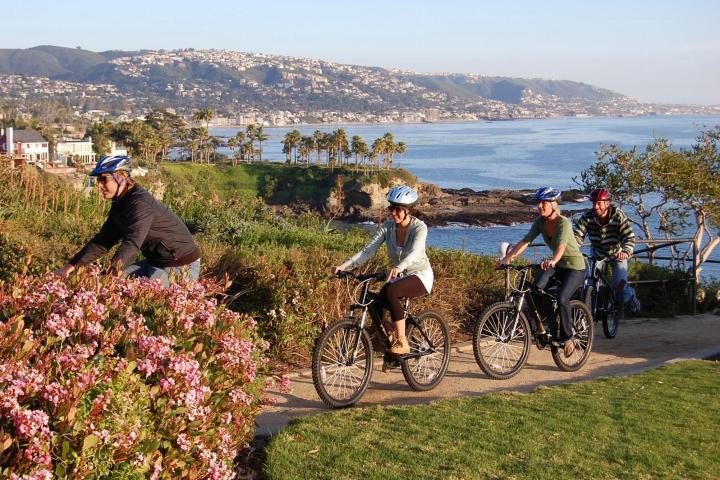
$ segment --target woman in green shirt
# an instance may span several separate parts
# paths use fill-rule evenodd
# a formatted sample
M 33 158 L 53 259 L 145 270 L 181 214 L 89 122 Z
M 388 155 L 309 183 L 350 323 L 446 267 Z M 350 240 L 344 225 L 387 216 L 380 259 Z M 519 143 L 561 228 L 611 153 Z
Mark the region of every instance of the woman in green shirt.
M 505 254 L 498 264 L 507 264 L 522 253 L 538 235 L 542 234 L 544 241 L 553 251 L 552 258 L 541 263 L 542 272 L 535 282 L 536 286 L 542 289 L 546 288 L 551 279 L 559 286 L 556 295 L 560 309 L 561 331 L 564 353 L 566 357 L 571 356 L 575 348 L 573 340 L 574 332 L 572 326 L 571 309 L 569 304 L 571 296 L 583 283 L 586 270 L 585 262 L 574 235 L 571 220 L 561 214 L 557 200 L 560 196 L 561 192 L 550 187 L 544 187 L 537 190 L 533 197 L 538 203 L 538 216 L 523 239 Z

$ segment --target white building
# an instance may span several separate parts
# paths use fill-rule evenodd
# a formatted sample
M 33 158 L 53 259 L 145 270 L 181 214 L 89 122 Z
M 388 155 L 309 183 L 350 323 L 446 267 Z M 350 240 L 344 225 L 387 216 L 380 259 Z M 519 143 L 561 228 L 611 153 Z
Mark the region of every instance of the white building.
M 16 130 L 9 126 L 0 133 L 0 153 L 10 156 L 23 157 L 27 162 L 38 163 L 46 163 L 49 159 L 49 147 L 48 142 L 36 129 L 20 129 Z
M 67 165 L 68 161 L 71 160 L 78 164 L 87 164 L 95 162 L 95 154 L 93 150 L 92 140 L 89 136 L 81 140 L 77 140 L 63 139 L 57 143 L 56 150 L 57 160 L 61 163 Z

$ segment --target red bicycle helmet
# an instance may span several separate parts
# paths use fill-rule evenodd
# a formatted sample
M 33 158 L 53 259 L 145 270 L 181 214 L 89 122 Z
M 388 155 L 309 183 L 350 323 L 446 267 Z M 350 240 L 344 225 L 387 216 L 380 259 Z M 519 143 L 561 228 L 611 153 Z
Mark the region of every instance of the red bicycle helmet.
M 607 189 L 603 188 L 597 188 L 590 193 L 590 199 L 592 202 L 603 201 L 611 201 L 611 194 Z

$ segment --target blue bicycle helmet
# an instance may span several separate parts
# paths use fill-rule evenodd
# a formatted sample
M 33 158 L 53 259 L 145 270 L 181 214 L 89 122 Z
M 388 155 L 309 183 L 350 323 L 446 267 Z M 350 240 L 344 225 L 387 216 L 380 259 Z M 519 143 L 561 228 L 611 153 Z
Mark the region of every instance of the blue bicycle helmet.
M 90 172 L 89 176 L 98 176 L 107 173 L 114 173 L 122 170 L 130 172 L 131 168 L 131 161 L 128 156 L 120 155 L 116 155 L 114 156 L 104 156 L 98 161 L 95 168 Z
M 397 186 L 390 189 L 387 195 L 387 200 L 391 205 L 409 207 L 415 204 L 418 200 L 418 193 L 413 189 L 404 185 Z
M 540 202 L 541 201 L 556 201 L 560 197 L 562 192 L 558 190 L 551 187 L 542 187 L 535 191 L 533 195 L 533 200 Z

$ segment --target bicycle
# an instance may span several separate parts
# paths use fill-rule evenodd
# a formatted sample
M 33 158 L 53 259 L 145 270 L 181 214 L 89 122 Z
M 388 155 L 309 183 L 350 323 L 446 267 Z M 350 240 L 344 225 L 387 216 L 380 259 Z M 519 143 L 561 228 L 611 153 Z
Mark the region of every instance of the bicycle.
M 319 336 L 315 344 L 312 357 L 312 377 L 315 388 L 322 401 L 331 408 L 351 407 L 362 397 L 371 379 L 373 363 L 373 345 L 366 327 L 368 314 L 387 350 L 384 357 L 385 365 L 401 367 L 404 378 L 413 390 L 424 391 L 433 389 L 440 383 L 446 372 L 449 361 L 450 336 L 448 326 L 440 314 L 432 310 L 425 310 L 414 316 L 409 311 L 409 299 L 405 299 L 406 334 L 411 350 L 409 354 L 396 356 L 389 352 L 391 343 L 383 324 L 379 309 L 373 308 L 373 304 L 378 298 L 378 292 L 369 290 L 372 282 L 385 280 L 385 273 L 357 275 L 347 271 L 340 271 L 335 275 L 340 278 L 352 278 L 359 282 L 356 288 L 357 300 L 349 306 L 347 317 L 332 324 Z
M 547 291 L 536 287 L 528 279 L 529 270 L 540 268 L 539 263 L 524 266 L 502 265 L 498 269 L 518 271 L 518 278 L 507 301 L 496 303 L 487 308 L 475 324 L 473 334 L 473 350 L 476 361 L 484 373 L 496 380 L 511 378 L 521 370 L 528 358 L 531 339 L 540 350 L 550 347 L 554 362 L 561 371 L 577 371 L 586 363 L 592 348 L 593 340 L 593 325 L 591 313 L 583 302 L 576 300 L 570 301 L 573 330 L 576 332 L 573 340 L 575 349 L 570 357 L 565 358 L 561 342 L 556 341 L 560 332 L 559 309 L 556 297 Z M 551 317 L 541 315 L 531 292 L 553 305 Z M 531 316 L 530 321 L 523 312 L 526 302 Z
M 617 334 L 619 323 L 624 318 L 624 300 L 623 296 L 624 282 L 615 289 L 607 276 L 607 267 L 610 257 L 587 255 L 583 254 L 589 261 L 589 269 L 581 291 L 581 297 L 589 308 L 595 321 L 601 321 L 605 337 L 612 340 Z

